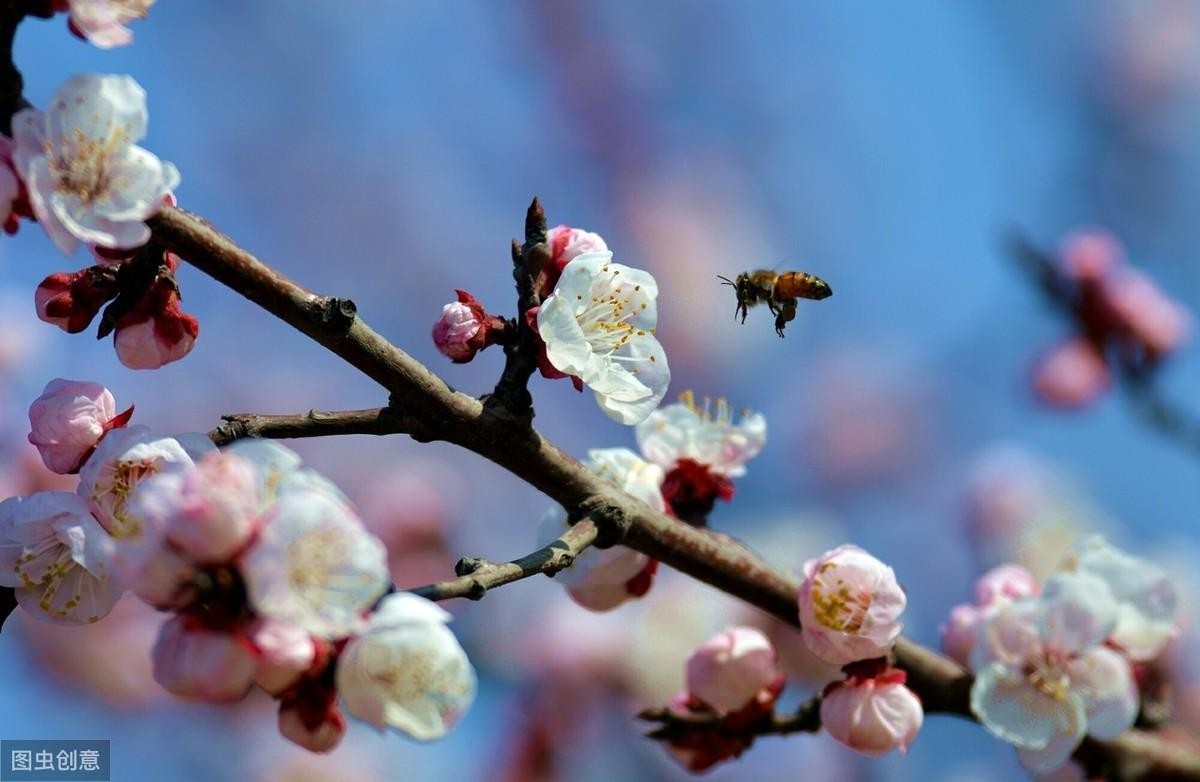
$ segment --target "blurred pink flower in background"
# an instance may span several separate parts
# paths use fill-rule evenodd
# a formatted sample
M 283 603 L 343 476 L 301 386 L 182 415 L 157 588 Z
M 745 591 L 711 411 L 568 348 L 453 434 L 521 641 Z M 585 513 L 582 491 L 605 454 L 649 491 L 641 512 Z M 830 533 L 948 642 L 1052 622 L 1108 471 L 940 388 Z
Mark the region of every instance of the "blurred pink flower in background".
M 408 588 L 445 579 L 451 574 L 458 556 L 451 549 L 452 513 L 446 498 L 463 489 L 453 477 L 454 473 L 446 466 L 422 460 L 397 463 L 367 478 L 354 492 L 361 515 L 368 529 L 382 541 L 387 549 L 388 565 L 392 581 L 398 588 Z
M 1054 406 L 1064 408 L 1085 408 L 1106 393 L 1111 385 L 1111 374 L 1104 357 L 1097 346 L 1084 337 L 1074 337 L 1053 348 L 1035 365 L 1033 382 L 1035 391 L 1042 400 Z
M 733 627 L 711 638 L 696 648 L 686 661 L 686 685 L 689 693 L 720 714 L 735 712 L 756 701 L 773 703 L 784 677 L 778 666 L 778 655 L 765 635 L 756 629 L 747 627 Z
M 991 569 L 977 580 L 975 590 L 975 604 L 959 604 L 951 610 L 948 621 L 941 626 L 941 648 L 944 653 L 964 666 L 968 666 L 979 632 L 999 609 L 1017 599 L 1035 595 L 1041 590 L 1036 580 L 1028 570 L 1018 565 L 1007 564 Z
M 225 632 L 206 628 L 189 615 L 175 615 L 162 625 L 152 653 L 154 679 L 167 691 L 177 696 L 215 703 L 239 701 L 247 694 L 253 684 L 257 663 L 251 644 L 238 630 Z

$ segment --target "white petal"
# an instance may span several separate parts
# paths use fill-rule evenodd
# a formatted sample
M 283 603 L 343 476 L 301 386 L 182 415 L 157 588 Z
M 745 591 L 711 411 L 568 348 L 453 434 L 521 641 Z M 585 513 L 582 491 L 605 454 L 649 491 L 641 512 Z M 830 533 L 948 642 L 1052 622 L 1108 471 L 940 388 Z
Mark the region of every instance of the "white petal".
M 1088 734 L 1098 739 L 1107 740 L 1115 738 L 1133 725 L 1139 709 L 1139 695 L 1129 662 L 1118 653 L 1103 646 L 1089 651 L 1079 659 L 1072 661 L 1070 668 L 1071 686 L 1078 689 L 1083 695 L 1088 715 Z
M 1071 653 L 1079 652 L 1099 644 L 1115 629 L 1118 616 L 1117 605 L 1105 583 L 1100 579 L 1087 573 L 1058 573 L 1046 583 L 1040 598 L 1042 637 L 1048 647 Z
M 1061 700 L 1048 695 L 1032 685 L 1024 676 L 998 664 L 992 664 L 978 672 L 971 690 L 971 710 L 989 730 L 1004 740 L 1021 748 L 1032 749 L 1044 749 L 1062 733 L 1071 736 L 1077 745 L 1086 731 L 1087 721 L 1082 700 L 1071 691 Z

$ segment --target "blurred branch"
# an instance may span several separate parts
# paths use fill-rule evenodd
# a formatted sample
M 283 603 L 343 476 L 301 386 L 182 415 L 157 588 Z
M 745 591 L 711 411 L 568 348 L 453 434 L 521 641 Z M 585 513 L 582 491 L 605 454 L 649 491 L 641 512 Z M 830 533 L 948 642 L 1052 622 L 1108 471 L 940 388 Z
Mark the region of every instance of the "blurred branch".
M 1149 365 L 1126 352 L 1109 350 L 1107 354 L 1113 361 L 1113 373 L 1141 420 L 1163 435 L 1200 456 L 1200 414 L 1188 410 L 1167 398 L 1157 386 L 1157 364 Z M 1054 256 L 1036 246 L 1021 234 L 1014 232 L 1009 241 L 1009 247 L 1015 259 L 1043 293 L 1051 304 L 1073 320 L 1086 334 L 1088 329 L 1087 319 L 1081 315 L 1079 296 L 1059 271 Z M 1087 334 L 1090 338 L 1099 341 L 1097 334 Z
M 285 439 L 357 434 L 384 435 L 408 432 L 405 422 L 389 408 L 374 408 L 362 410 L 327 412 L 311 410 L 304 414 L 270 415 L 243 413 L 221 415 L 225 423 L 207 433 L 216 446 L 223 446 L 240 439 L 253 438 Z
M 589 517 L 596 527 L 598 547 L 623 544 L 798 626 L 797 597 L 800 585 L 793 576 L 774 569 L 752 553 L 706 531 L 683 524 L 630 497 L 544 439 L 527 423 L 450 388 L 434 373 L 379 335 L 360 319 L 351 300 L 313 294 L 266 265 L 199 218 L 169 206 L 149 222 L 154 239 L 217 280 L 320 343 L 392 393 L 389 407 L 417 425 L 409 434 L 419 440 L 442 439 L 484 456 L 550 496 L 576 518 Z M 908 673 L 908 684 L 921 698 L 927 712 L 945 712 L 969 717 L 970 673 L 952 661 L 901 637 L 893 650 L 894 663 Z M 1156 735 L 1132 732 L 1111 743 L 1089 742 L 1084 747 L 1089 768 L 1133 769 L 1138 758 L 1152 758 L 1159 778 L 1200 779 L 1200 753 L 1169 745 Z M 1146 777 L 1115 776 L 1120 780 Z
M 541 574 L 552 576 L 573 564 L 576 557 L 596 541 L 598 532 L 596 524 L 591 519 L 582 519 L 571 527 L 560 537 L 546 546 L 511 562 L 495 563 L 482 559 L 467 557 L 460 560 L 454 568 L 459 578 L 406 590 L 431 600 L 438 601 L 456 598 L 481 599 L 489 589 Z

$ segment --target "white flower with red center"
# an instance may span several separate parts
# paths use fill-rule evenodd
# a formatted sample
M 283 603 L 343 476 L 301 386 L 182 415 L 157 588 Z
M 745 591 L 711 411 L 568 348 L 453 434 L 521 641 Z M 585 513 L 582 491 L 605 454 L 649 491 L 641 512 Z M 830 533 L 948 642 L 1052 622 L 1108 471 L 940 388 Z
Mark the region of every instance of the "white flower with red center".
M 67 474 L 76 472 L 104 434 L 113 429 L 125 426 L 133 412 L 132 407 L 118 416 L 114 397 L 108 389 L 96 383 L 55 379 L 47 384 L 41 396 L 33 402 L 29 410 L 31 429 L 28 439 L 38 450 L 46 467 L 56 473 Z
M 592 611 L 608 611 L 631 599 L 643 596 L 650 588 L 657 563 L 642 553 L 619 546 L 604 549 L 588 548 L 576 557 L 572 565 L 557 574 L 555 580 L 564 585 L 575 602 Z M 609 482 L 660 512 L 666 509 L 661 490 L 663 469 L 642 459 L 626 448 L 590 449 L 586 466 Z M 556 505 L 546 511 L 538 526 L 538 541 L 545 546 L 569 528 L 568 515 L 562 507 Z
M 133 34 L 125 25 L 133 21 L 146 18 L 149 9 L 156 0 L 68 0 L 70 15 L 69 23 L 72 31 L 96 46 L 105 49 L 127 45 L 133 41 Z
M 1107 640 L 1134 661 L 1149 661 L 1158 656 L 1167 644 L 1178 632 L 1178 600 L 1176 592 L 1167 573 L 1151 562 L 1131 556 L 1107 543 L 1101 536 L 1092 536 L 1081 543 L 1062 569 L 1093 575 L 1104 582 L 1117 605 L 1117 624 Z
M 640 450 L 648 460 L 669 470 L 682 460 L 692 460 L 720 476 L 739 477 L 746 473 L 745 463 L 760 453 L 766 441 L 766 421 L 761 414 L 744 411 L 736 424 L 732 410 L 726 399 L 718 399 L 714 405 L 706 398 L 702 407 L 697 405 L 691 391 L 681 395 L 678 403 L 659 408 L 635 428 Z
M 905 686 L 906 674 L 900 670 L 885 668 L 881 671 L 862 675 L 851 674 L 846 680 L 829 685 L 822 696 L 820 710 L 822 727 L 838 742 L 864 755 L 881 756 L 897 749 L 903 754 L 913 742 L 923 722 L 923 708 L 917 696 Z
M 72 624 L 94 622 L 108 614 L 122 593 L 111 577 L 112 541 L 92 516 L 85 501 L 75 494 L 54 491 L 37 493 L 27 497 L 12 497 L 0 503 L 0 586 L 14 587 L 17 601 L 30 615 L 57 623 Z
M 664 351 L 655 336 L 657 284 L 649 273 L 613 262 L 611 252 L 583 253 L 567 264 L 553 292 L 541 304 L 536 321 L 538 333 L 545 344 L 547 361 L 557 370 L 574 377 L 591 388 L 601 409 L 611 418 L 628 426 L 642 421 L 660 404 L 671 378 Z
M 239 630 L 210 629 L 195 617 L 180 613 L 163 624 L 152 652 L 154 679 L 166 690 L 177 696 L 215 703 L 235 702 L 242 699 L 252 687 L 257 665 L 253 647 Z
M 108 533 L 118 540 L 137 540 L 145 526 L 142 519 L 130 512 L 129 502 L 139 483 L 152 475 L 189 469 L 195 462 L 177 438 L 154 436 L 146 427 L 136 426 L 111 431 L 101 439 L 95 450 L 81 468 L 78 492 L 88 502 L 95 517 Z
M 906 605 L 906 596 L 898 584 L 892 569 L 855 545 L 843 545 L 805 563 L 804 578 L 799 595 L 799 612 L 803 638 L 813 653 L 827 662 L 838 665 L 885 656 L 901 632 L 899 617 Z
M 1034 771 L 1049 771 L 1063 764 L 1087 734 L 1101 740 L 1112 739 L 1132 726 L 1138 710 L 1138 691 L 1128 660 L 1103 644 L 1117 626 L 1119 609 L 1104 581 L 1088 572 L 1058 574 L 1049 580 L 1040 596 L 1018 600 L 1001 608 L 983 629 L 972 653 L 972 666 L 976 673 L 970 699 L 971 709 L 989 731 L 1017 747 L 1022 764 Z
M 781 689 L 785 678 L 778 665 L 778 655 L 769 640 L 758 629 L 747 627 L 732 627 L 708 640 L 693 651 L 686 662 L 686 685 L 689 693 L 721 716 L 750 707 L 770 709 Z
M 386 551 L 382 543 L 370 533 L 340 492 L 330 491 L 323 482 L 288 479 L 276 497 L 258 537 L 240 560 L 250 602 L 259 615 L 298 626 L 316 637 L 339 638 L 347 636 L 364 626 L 364 615 L 389 586 Z
M 351 639 L 338 658 L 336 674 L 337 689 L 348 712 L 382 729 L 390 726 L 416 739 L 429 740 L 443 737 L 473 702 L 476 690 L 476 674 L 464 650 L 447 626 L 452 616 L 432 602 L 411 593 L 393 593 L 382 600 L 363 631 Z
M 181 181 L 176 168 L 134 144 L 147 134 L 146 92 L 129 76 L 83 74 L 70 78 L 55 95 L 45 113 L 25 108 L 13 117 L 15 167 L 28 189 L 32 211 L 57 247 L 70 256 L 81 243 L 121 249 L 136 248 L 149 240 L 149 230 L 144 221 L 158 212 L 170 192 Z

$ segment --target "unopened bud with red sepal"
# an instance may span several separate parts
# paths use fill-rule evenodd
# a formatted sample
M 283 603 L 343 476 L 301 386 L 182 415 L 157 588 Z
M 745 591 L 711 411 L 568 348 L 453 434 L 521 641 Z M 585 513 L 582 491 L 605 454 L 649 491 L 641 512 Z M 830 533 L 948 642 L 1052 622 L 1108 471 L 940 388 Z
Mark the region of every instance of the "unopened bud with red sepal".
M 117 289 L 115 272 L 111 267 L 95 266 L 72 273 L 56 273 L 45 278 L 38 286 L 35 292 L 35 303 L 39 319 L 57 326 L 70 333 L 79 333 L 88 327 L 105 303 L 117 295 Z
M 457 301 L 446 304 L 432 331 L 432 338 L 439 351 L 456 363 L 466 363 L 472 360 L 480 350 L 502 341 L 509 325 L 501 318 L 489 314 L 475 297 L 463 290 L 456 290 Z

